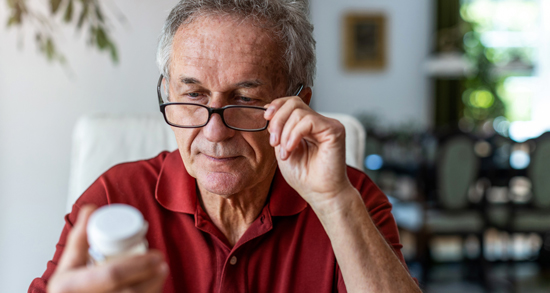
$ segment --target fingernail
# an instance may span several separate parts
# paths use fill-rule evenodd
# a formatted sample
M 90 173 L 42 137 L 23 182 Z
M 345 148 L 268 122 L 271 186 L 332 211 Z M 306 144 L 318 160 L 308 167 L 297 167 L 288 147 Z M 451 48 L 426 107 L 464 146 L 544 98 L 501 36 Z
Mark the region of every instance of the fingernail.
M 275 145 L 276 141 L 276 135 L 275 133 L 271 133 L 270 136 L 270 143 L 271 145 Z
M 280 155 L 282 159 L 286 159 L 287 154 L 286 150 L 282 147 L 280 149 Z
M 268 107 L 270 108 L 267 108 L 266 113 L 267 116 L 270 116 L 273 112 L 274 111 L 272 107 Z

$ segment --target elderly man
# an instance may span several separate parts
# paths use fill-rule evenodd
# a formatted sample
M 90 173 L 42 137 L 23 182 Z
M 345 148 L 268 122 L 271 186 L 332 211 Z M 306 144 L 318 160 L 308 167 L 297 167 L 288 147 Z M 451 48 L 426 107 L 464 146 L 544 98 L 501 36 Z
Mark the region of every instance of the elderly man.
M 163 29 L 157 58 L 162 75 L 158 87 L 161 110 L 177 138 L 178 150 L 172 153 L 164 152 L 152 159 L 119 165 L 106 172 L 81 196 L 68 216 L 54 257 L 43 276 L 33 281 L 29 292 L 100 292 L 419 292 L 418 288 L 406 269 L 401 253 L 396 226 L 390 212 L 391 206 L 381 192 L 366 175 L 345 165 L 344 127 L 338 122 L 319 115 L 308 107 L 315 65 L 312 27 L 307 18 L 307 3 L 301 1 L 279 0 L 182 0 L 171 12 Z M 86 222 L 94 206 L 125 202 L 138 208 L 150 225 L 147 237 L 151 250 L 145 255 L 122 258 L 97 267 L 87 267 Z

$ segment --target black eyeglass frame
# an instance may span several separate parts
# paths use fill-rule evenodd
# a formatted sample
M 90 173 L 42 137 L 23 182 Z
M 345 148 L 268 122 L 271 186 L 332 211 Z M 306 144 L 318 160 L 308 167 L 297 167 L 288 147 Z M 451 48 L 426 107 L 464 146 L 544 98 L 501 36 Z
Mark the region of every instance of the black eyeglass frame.
M 164 103 L 162 99 L 161 90 L 163 75 L 161 74 L 158 81 L 157 86 L 157 91 L 158 99 L 160 110 L 163 115 L 164 119 L 166 123 L 174 127 L 185 128 L 198 128 L 206 126 L 214 113 L 218 113 L 220 116 L 224 125 L 229 128 L 235 130 L 239 131 L 252 132 L 257 132 L 265 130 L 269 126 L 269 121 L 266 121 L 266 125 L 264 127 L 255 129 L 244 129 L 231 126 L 226 123 L 225 119 L 223 114 L 226 109 L 233 108 L 242 108 L 257 109 L 265 111 L 268 109 L 258 106 L 236 105 L 228 105 L 220 108 L 216 108 L 210 107 L 200 104 L 192 103 L 176 102 L 172 102 Z M 206 122 L 202 125 L 190 126 L 183 126 L 174 124 L 168 121 L 166 115 L 165 108 L 170 105 L 189 105 L 202 107 L 207 109 L 208 113 L 208 118 Z M 294 96 L 298 96 L 301 92 L 304 86 L 303 84 L 300 84 L 299 88 Z

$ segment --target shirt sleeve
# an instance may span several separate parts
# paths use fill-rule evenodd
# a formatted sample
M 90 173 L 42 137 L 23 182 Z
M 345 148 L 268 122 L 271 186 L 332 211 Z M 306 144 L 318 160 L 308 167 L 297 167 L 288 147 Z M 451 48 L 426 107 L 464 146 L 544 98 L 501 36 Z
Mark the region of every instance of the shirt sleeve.
M 56 245 L 56 250 L 52 259 L 47 263 L 47 267 L 42 276 L 33 280 L 28 290 L 29 293 L 43 293 L 47 292 L 47 283 L 55 271 L 64 249 L 68 235 L 76 220 L 81 207 L 86 204 L 93 204 L 99 207 L 107 204 L 106 192 L 104 186 L 104 179 L 101 177 L 93 183 L 74 204 L 71 212 L 65 216 L 65 224 L 58 242 Z
M 392 206 L 387 197 L 373 181 L 364 173 L 350 167 L 348 167 L 348 175 L 352 183 L 360 193 L 372 220 L 380 232 L 392 249 L 405 268 L 408 269 L 401 250 L 403 245 L 400 242 L 398 228 L 393 216 L 391 213 Z M 337 292 L 347 292 L 339 266 L 337 264 Z

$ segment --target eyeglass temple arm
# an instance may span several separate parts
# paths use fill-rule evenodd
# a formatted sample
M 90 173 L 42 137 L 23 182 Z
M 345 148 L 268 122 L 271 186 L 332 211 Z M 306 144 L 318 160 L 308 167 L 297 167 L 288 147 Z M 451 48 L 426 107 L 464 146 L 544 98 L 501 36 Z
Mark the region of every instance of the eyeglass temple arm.
M 158 81 L 157 86 L 157 93 L 159 105 L 161 105 L 165 102 L 162 100 L 161 89 L 162 85 L 162 81 L 164 78 L 165 77 L 161 74 Z
M 299 96 L 299 95 L 304 87 L 304 84 L 300 84 L 300 86 L 294 95 L 295 96 Z

